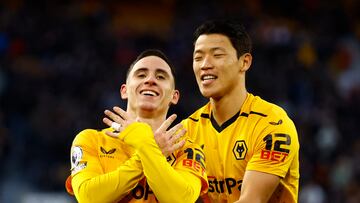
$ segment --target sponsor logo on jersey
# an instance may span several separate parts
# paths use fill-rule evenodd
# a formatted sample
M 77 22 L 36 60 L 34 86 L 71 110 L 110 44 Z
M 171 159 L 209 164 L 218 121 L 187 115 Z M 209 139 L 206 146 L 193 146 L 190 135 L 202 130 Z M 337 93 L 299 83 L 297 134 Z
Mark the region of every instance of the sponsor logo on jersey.
M 241 160 L 245 159 L 248 149 L 244 140 L 237 140 L 233 148 L 233 153 L 236 159 L 237 160 Z
M 205 169 L 201 164 L 201 163 L 195 160 L 188 159 L 184 159 L 182 163 L 183 166 L 189 168 L 190 168 L 198 172 L 199 172 L 203 177 L 205 173 Z
M 145 182 L 145 186 L 141 184 L 139 184 L 132 190 L 130 194 L 131 194 L 131 198 L 132 197 L 135 199 L 141 199 L 148 200 L 150 195 L 154 195 L 152 190 L 150 188 L 146 180 Z
M 277 122 L 272 122 L 274 121 L 269 122 L 269 124 L 274 125 L 279 125 L 283 123 L 282 119 L 281 119 Z
M 219 180 L 212 176 L 208 176 L 208 180 L 209 186 L 208 192 L 213 193 L 223 193 L 232 194 L 235 190 L 241 191 L 241 187 L 243 180 L 237 180 L 233 178 L 231 178 L 219 179 Z
M 260 158 L 262 159 L 278 162 L 284 162 L 286 158 L 288 155 L 288 153 L 286 153 L 275 151 L 263 150 L 262 149 Z
M 111 149 L 108 151 L 107 151 L 102 147 L 100 147 L 101 152 L 104 154 L 112 154 L 117 150 L 115 148 Z
M 116 148 L 113 148 L 107 151 L 105 148 L 101 147 L 100 146 L 100 150 L 102 154 L 100 154 L 100 158 L 104 158 L 104 157 L 109 158 L 113 158 L 115 157 L 111 154 L 114 154 L 116 150 Z

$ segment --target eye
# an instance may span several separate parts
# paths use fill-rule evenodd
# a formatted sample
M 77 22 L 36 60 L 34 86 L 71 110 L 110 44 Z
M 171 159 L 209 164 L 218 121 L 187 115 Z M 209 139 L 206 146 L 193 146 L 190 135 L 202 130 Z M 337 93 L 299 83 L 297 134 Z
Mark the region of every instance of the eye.
M 159 80 L 163 80 L 166 79 L 164 75 L 160 74 L 155 77 Z
M 202 60 L 202 56 L 196 56 L 192 59 L 197 62 Z
M 145 78 L 146 76 L 146 74 L 144 73 L 139 73 L 135 76 L 138 78 Z
M 226 55 L 222 53 L 217 53 L 213 55 L 215 56 L 214 57 L 216 58 L 220 58 Z

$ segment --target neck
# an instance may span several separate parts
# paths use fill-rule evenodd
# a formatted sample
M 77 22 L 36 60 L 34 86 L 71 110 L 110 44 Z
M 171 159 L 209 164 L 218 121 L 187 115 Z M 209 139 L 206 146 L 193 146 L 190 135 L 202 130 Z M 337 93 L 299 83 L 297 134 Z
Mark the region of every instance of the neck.
M 155 112 L 151 111 L 136 111 L 136 114 L 135 112 L 128 109 L 128 112 L 132 114 L 140 121 L 146 123 L 150 125 L 153 131 L 157 130 L 166 119 L 166 112 L 164 113 Z
M 237 88 L 218 99 L 210 98 L 210 103 L 212 111 L 213 116 L 216 121 L 219 125 L 221 125 L 228 120 L 238 112 L 241 108 L 247 96 L 247 91 L 244 86 L 243 88 Z
M 153 131 L 156 131 L 161 125 L 165 120 L 165 116 L 159 117 L 158 118 L 154 117 L 143 117 L 139 116 L 138 119 L 142 122 L 146 123 L 150 125 Z

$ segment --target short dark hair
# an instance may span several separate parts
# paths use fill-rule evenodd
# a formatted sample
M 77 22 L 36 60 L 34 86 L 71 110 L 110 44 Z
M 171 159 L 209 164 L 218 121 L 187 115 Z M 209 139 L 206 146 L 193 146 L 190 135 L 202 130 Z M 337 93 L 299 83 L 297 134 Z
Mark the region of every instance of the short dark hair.
M 247 32 L 242 24 L 236 21 L 230 20 L 210 20 L 212 21 L 207 21 L 202 24 L 195 30 L 194 35 L 194 44 L 200 35 L 207 34 L 220 34 L 224 35 L 229 38 L 230 41 L 233 47 L 236 49 L 238 58 L 242 55 L 246 53 L 251 53 L 252 49 L 252 44 L 251 39 Z
M 128 78 L 129 74 L 136 63 L 140 60 L 146 57 L 151 56 L 156 56 L 162 59 L 169 65 L 171 72 L 171 73 L 173 76 L 175 85 L 176 85 L 176 81 L 175 77 L 176 71 L 175 73 L 175 68 L 171 62 L 170 61 L 168 57 L 161 51 L 157 49 L 147 49 L 140 53 L 137 57 L 132 63 L 127 71 L 126 75 L 126 79 Z

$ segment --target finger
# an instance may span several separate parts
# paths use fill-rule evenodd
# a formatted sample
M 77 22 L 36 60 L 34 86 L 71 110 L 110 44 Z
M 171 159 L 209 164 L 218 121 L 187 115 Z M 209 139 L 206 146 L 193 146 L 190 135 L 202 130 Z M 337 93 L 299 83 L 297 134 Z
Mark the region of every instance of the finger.
M 180 130 L 182 127 L 183 129 L 183 125 L 180 123 L 179 123 L 173 127 L 169 130 L 167 132 L 167 137 L 169 137 L 169 139 L 175 135 L 173 134 L 177 134 L 175 133 Z
M 173 122 L 176 118 L 177 116 L 176 114 L 172 114 L 171 116 L 166 119 L 156 131 L 159 132 L 165 132 L 168 128 Z
M 103 123 L 104 123 L 110 127 L 111 127 L 111 125 L 113 121 L 109 119 L 106 117 L 103 118 Z
M 118 106 L 114 106 L 113 109 L 117 114 L 125 120 L 128 120 L 129 119 L 127 114 L 126 111 L 125 111 L 119 107 Z
M 175 135 L 170 138 L 170 143 L 176 143 L 179 139 L 185 135 L 186 131 L 187 130 L 183 129 L 182 130 L 177 132 Z
M 116 122 L 122 125 L 123 125 L 124 121 L 123 118 L 113 112 L 109 110 L 105 110 L 104 112 L 106 116 L 107 115 L 111 120 L 112 118 L 112 121 Z M 111 127 L 111 124 L 110 125 Z
M 184 145 L 186 141 L 184 138 L 183 140 L 182 140 L 179 142 L 173 145 L 170 149 L 171 152 L 173 152 L 179 149 L 184 146 Z
M 105 134 L 111 137 L 117 138 L 119 135 L 119 133 L 112 132 L 110 131 L 106 131 Z

